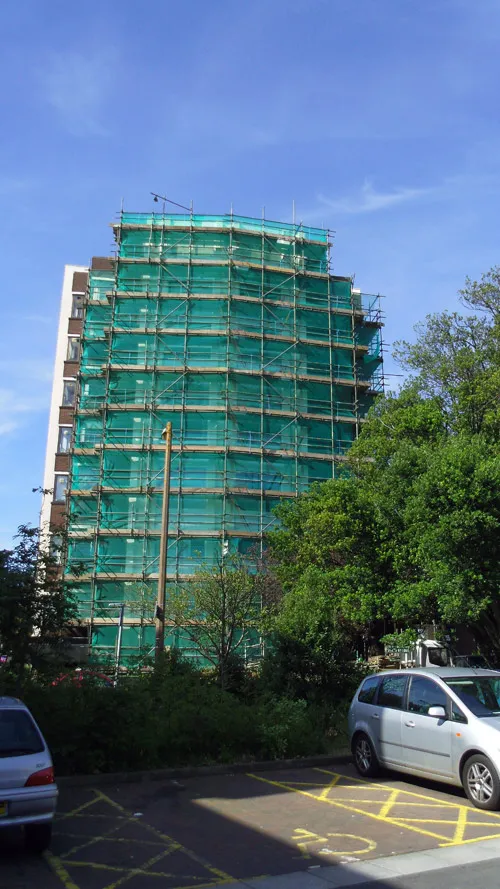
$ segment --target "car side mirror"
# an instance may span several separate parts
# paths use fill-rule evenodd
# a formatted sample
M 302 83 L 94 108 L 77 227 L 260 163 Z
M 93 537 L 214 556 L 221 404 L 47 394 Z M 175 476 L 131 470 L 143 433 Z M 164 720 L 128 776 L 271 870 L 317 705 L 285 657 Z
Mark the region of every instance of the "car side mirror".
M 446 719 L 446 712 L 444 707 L 440 706 L 431 706 L 428 710 L 428 715 L 435 718 L 442 719 Z

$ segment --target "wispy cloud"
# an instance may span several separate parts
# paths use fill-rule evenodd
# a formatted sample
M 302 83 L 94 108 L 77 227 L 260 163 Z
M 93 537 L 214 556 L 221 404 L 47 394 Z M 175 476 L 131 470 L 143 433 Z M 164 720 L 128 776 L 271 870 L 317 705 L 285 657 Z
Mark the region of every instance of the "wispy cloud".
M 365 181 L 360 190 L 355 194 L 336 199 L 329 198 L 322 194 L 318 195 L 318 207 L 314 212 L 328 211 L 340 214 L 362 214 L 375 212 L 388 209 L 401 204 L 418 200 L 436 193 L 437 188 L 399 188 L 389 191 L 377 191 L 370 181 Z
M 29 415 L 46 410 L 48 407 L 49 396 L 48 387 L 44 390 L 32 395 L 26 395 L 13 388 L 4 388 L 0 389 L 0 436 L 6 436 L 17 430 L 20 426 L 24 425 Z
M 44 67 L 40 74 L 40 78 L 45 101 L 55 109 L 66 128 L 74 135 L 88 135 L 105 136 L 108 132 L 103 120 L 103 112 L 105 104 L 110 95 L 114 78 L 113 74 L 117 59 L 116 51 L 110 48 L 98 49 L 83 51 L 70 50 L 52 53 L 47 59 Z

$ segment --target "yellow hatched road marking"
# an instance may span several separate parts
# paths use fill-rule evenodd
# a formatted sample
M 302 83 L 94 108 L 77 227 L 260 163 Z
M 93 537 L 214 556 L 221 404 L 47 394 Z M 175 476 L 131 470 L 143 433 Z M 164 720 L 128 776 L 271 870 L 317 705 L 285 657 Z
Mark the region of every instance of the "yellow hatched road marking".
M 337 785 L 337 784 L 340 779 L 340 775 L 335 775 L 331 782 L 323 788 L 319 796 L 319 799 L 323 799 L 327 797 L 329 792 L 333 787 Z
M 381 808 L 379 813 L 379 817 L 383 818 L 387 817 L 399 794 L 399 790 L 396 789 L 391 792 L 387 801 Z
M 159 851 L 139 867 L 122 868 L 100 863 L 68 860 L 64 862 L 70 867 L 85 868 L 113 873 L 116 875 L 114 881 L 106 886 L 105 889 L 116 889 L 135 877 L 145 876 L 182 879 L 182 889 L 200 889 L 214 885 L 214 879 L 220 884 L 233 882 L 233 878 L 225 872 L 211 865 L 200 856 L 149 824 L 136 818 L 122 806 L 101 791 L 93 789 L 94 797 L 70 812 L 65 813 L 59 817 L 58 821 L 73 817 L 95 817 L 112 818 L 117 823 L 109 830 L 97 837 L 79 837 L 83 841 L 64 854 L 65 858 L 101 841 L 128 842 L 160 847 Z M 192 861 L 202 866 L 212 879 L 208 881 L 202 877 L 197 878 L 191 874 L 168 874 L 149 869 L 175 851 L 180 851 Z M 47 851 L 45 856 L 48 863 L 66 889 L 79 889 L 64 866 L 61 858 Z M 111 835 L 127 823 L 136 824 L 154 836 L 157 841 L 116 838 Z M 95 804 L 101 802 L 108 804 L 114 811 L 109 815 L 92 815 L 88 810 Z M 187 886 L 186 881 L 196 881 Z
M 321 798 L 307 791 L 302 790 L 286 784 L 268 779 L 248 772 L 248 776 L 264 783 L 305 796 L 307 798 L 324 803 L 329 804 L 342 809 L 353 812 L 380 822 L 392 824 L 400 828 L 403 825 L 395 820 L 388 817 L 382 818 L 379 814 L 369 813 L 352 805 L 348 805 L 341 803 L 329 798 Z M 450 838 L 409 824 L 405 829 L 448 843 Z

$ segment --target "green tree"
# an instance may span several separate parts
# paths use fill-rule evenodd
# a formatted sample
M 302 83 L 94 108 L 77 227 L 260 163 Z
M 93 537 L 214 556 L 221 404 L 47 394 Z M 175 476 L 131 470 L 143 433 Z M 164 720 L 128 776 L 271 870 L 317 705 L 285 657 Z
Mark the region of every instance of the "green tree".
M 48 649 L 56 647 L 66 633 L 72 620 L 76 617 L 75 603 L 61 576 L 58 555 L 53 549 L 47 549 L 40 537 L 39 529 L 20 525 L 17 537 L 18 542 L 13 550 L 0 551 L 0 637 L 1 653 L 9 657 L 12 672 L 19 677 L 34 655 L 40 656 Z
M 500 547 L 498 442 L 500 426 L 500 271 L 495 268 L 478 282 L 467 282 L 461 298 L 468 309 L 480 310 L 481 315 L 444 314 L 429 316 L 417 330 L 416 343 L 399 343 L 396 355 L 411 375 L 399 391 L 378 399 L 349 455 L 349 479 L 337 479 L 317 487 L 297 501 L 279 507 L 282 529 L 271 536 L 271 545 L 285 593 L 278 620 L 281 631 L 291 633 L 292 625 L 297 638 L 313 646 L 330 630 L 341 627 L 370 630 L 378 619 L 402 629 L 433 621 L 445 624 L 468 624 L 481 644 L 500 653 L 500 578 L 497 555 Z
M 221 687 L 225 688 L 228 683 L 230 671 L 236 659 L 242 657 L 246 649 L 254 643 L 260 617 L 260 600 L 254 577 L 236 556 L 220 556 L 213 567 L 207 568 L 196 574 L 191 581 L 171 596 L 167 605 L 167 615 L 200 657 L 212 665 L 216 670 Z

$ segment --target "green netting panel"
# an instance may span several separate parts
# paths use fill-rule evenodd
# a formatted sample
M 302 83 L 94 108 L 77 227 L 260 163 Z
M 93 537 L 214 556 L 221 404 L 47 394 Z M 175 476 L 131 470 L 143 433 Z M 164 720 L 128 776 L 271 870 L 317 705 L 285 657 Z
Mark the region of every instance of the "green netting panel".
M 114 445 L 123 444 L 143 447 L 163 443 L 161 434 L 165 424 L 165 418 L 149 412 L 110 410 L 107 415 L 105 437 L 107 444 Z M 173 434 L 179 436 L 182 418 L 180 413 L 173 412 L 167 416 L 172 423 Z
M 258 298 L 262 296 L 262 275 L 259 270 L 251 269 L 244 266 L 240 266 L 234 265 L 231 270 L 231 293 L 234 295 L 246 296 L 254 298 Z
M 262 447 L 267 448 L 272 450 L 291 449 L 295 447 L 296 433 L 295 422 L 290 422 L 290 418 L 279 418 L 266 415 L 263 419 L 263 434 Z
M 251 414 L 237 413 L 229 416 L 228 421 L 228 444 L 233 446 L 240 447 L 256 448 L 261 447 L 262 438 L 261 431 L 261 420 L 259 415 Z
M 204 329 L 225 330 L 227 314 L 227 302 L 223 300 L 211 299 L 190 299 L 188 305 L 188 322 L 189 328 L 193 330 L 200 329 Z
M 301 338 L 306 339 L 319 340 L 329 342 L 330 333 L 329 326 L 329 315 L 326 313 L 309 311 L 305 309 L 299 309 L 297 312 L 297 335 Z
M 223 486 L 224 474 L 224 456 L 221 454 L 214 454 L 194 453 L 184 452 L 180 463 L 181 481 L 184 487 L 195 487 L 215 488 Z
M 230 240 L 229 233 L 211 232 L 195 231 L 192 235 L 192 247 L 194 259 L 203 259 L 205 258 L 226 260 L 229 255 L 229 248 Z
M 330 422 L 323 422 L 315 420 L 305 419 L 298 420 L 297 441 L 299 451 L 315 453 L 323 453 L 327 454 L 332 452 L 332 427 Z
M 171 521 L 174 526 L 177 522 L 181 531 L 186 532 L 198 531 L 206 533 L 220 530 L 222 525 L 223 500 L 221 495 L 200 493 L 193 494 L 183 494 L 180 498 L 180 503 L 177 499 L 172 505 Z
M 115 276 L 113 271 L 105 270 L 91 270 L 89 277 L 89 296 L 90 300 L 97 300 L 106 301 L 106 294 L 114 290 L 115 284 Z
M 260 490 L 262 481 L 261 476 L 261 461 L 259 456 L 248 454 L 229 454 L 227 462 L 227 483 L 229 487 L 244 488 L 254 488 Z
M 275 237 L 294 237 L 301 239 L 317 241 L 327 245 L 329 234 L 327 229 L 269 220 L 264 220 L 251 217 L 239 216 L 231 214 L 220 215 L 164 213 L 140 213 L 122 212 L 121 217 L 121 223 L 129 225 L 156 226 L 164 237 L 168 228 L 201 229 L 207 230 L 214 229 L 237 229 L 264 234 Z M 176 237 L 183 232 L 175 232 Z
M 234 369 L 254 370 L 258 370 L 262 367 L 261 348 L 261 344 L 260 340 L 254 339 L 248 339 L 241 337 L 234 337 L 230 339 L 229 348 L 229 357 L 230 367 Z
M 193 294 L 219 294 L 228 292 L 229 272 L 229 266 L 215 266 L 211 265 L 205 266 L 192 265 L 191 270 L 190 289 Z
M 95 555 L 95 544 L 93 539 L 76 539 L 70 538 L 68 542 L 68 552 L 66 566 L 66 573 L 88 573 L 92 571 L 94 567 Z
M 256 497 L 241 495 L 228 495 L 226 504 L 228 524 L 231 530 L 257 534 L 261 532 L 262 528 L 262 519 L 261 515 L 262 507 L 260 498 Z
M 332 278 L 330 281 L 331 301 L 332 305 L 344 308 L 350 308 L 351 304 L 351 281 L 345 281 L 340 279 Z
M 335 450 L 335 454 L 343 455 L 347 453 L 356 437 L 356 429 L 353 424 L 337 423 L 334 428 Z
M 295 402 L 295 393 L 294 382 L 291 380 L 275 378 L 264 378 L 263 383 L 263 406 L 265 410 L 295 411 L 296 407 Z M 300 410 L 299 402 L 297 402 L 297 410 Z M 255 381 L 260 384 L 259 380 Z
M 100 456 L 80 455 L 74 455 L 72 463 L 72 489 L 77 490 L 87 490 L 99 483 L 100 475 Z
M 332 361 L 332 371 L 335 378 L 342 380 L 354 380 L 354 372 L 351 352 L 339 349 L 331 349 Z
M 98 502 L 96 497 L 85 497 L 71 496 L 70 507 L 69 531 L 93 531 L 97 525 L 98 519 Z
M 116 488 L 139 487 L 151 483 L 151 474 L 149 470 L 149 463 L 148 454 L 137 453 L 112 449 L 106 449 L 103 456 L 103 463 L 102 484 L 106 487 Z
M 296 485 L 296 462 L 294 458 L 278 457 L 274 457 L 266 454 L 263 461 L 262 470 L 262 486 L 265 491 L 279 491 L 285 493 L 294 493 Z
M 70 588 L 77 610 L 78 617 L 82 620 L 88 620 L 92 614 L 92 585 L 89 583 L 79 582 L 81 583 L 71 583 Z
M 102 406 L 104 402 L 106 389 L 106 383 L 104 377 L 88 377 L 83 379 L 81 384 L 79 406 L 80 409 L 91 409 Z
M 333 462 L 326 461 L 298 459 L 298 484 L 300 492 L 307 491 L 311 484 L 326 481 L 333 477 Z
M 187 374 L 183 379 L 185 386 L 185 401 L 186 405 L 205 405 L 216 406 L 225 404 L 226 377 L 221 374 L 212 374 L 205 376 L 198 374 Z
M 293 301 L 296 288 L 299 278 L 285 271 L 282 273 L 268 271 L 266 270 L 263 275 L 263 296 L 267 299 L 274 300 Z
M 101 417 L 96 417 L 90 416 L 86 417 L 78 416 L 76 421 L 75 442 L 75 447 L 79 448 L 92 447 L 103 441 L 103 422 Z
M 227 339 L 224 335 L 218 336 L 199 336 L 187 336 L 187 364 L 193 367 L 207 367 L 212 368 L 225 367 L 227 363 Z M 180 341 L 177 345 L 177 349 L 182 348 L 184 342 Z
M 80 369 L 82 373 L 100 371 L 103 365 L 108 362 L 109 348 L 106 341 L 84 340 L 82 346 Z
M 112 319 L 112 312 L 110 306 L 93 305 L 89 304 L 85 313 L 84 330 L 84 338 L 103 337 L 105 328 L 109 327 Z
M 225 442 L 224 431 L 225 433 L 225 414 L 216 412 L 205 413 L 194 412 L 192 413 L 186 413 L 184 419 L 185 426 L 184 437 L 184 444 L 189 445 L 207 446 L 211 445 L 216 446 L 223 446 Z

